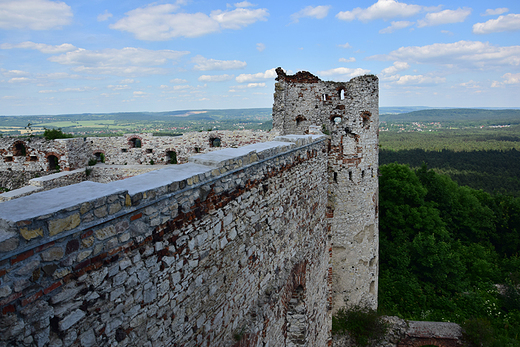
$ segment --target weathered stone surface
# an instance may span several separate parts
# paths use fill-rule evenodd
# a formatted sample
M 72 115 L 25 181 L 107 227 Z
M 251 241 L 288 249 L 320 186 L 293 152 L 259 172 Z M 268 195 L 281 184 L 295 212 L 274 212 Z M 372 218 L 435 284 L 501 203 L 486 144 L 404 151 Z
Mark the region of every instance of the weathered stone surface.
M 20 231 L 20 233 L 24 239 L 28 240 L 28 241 L 35 238 L 44 236 L 43 235 L 43 230 L 40 228 L 35 229 L 21 228 Z
M 65 231 L 71 230 L 77 227 L 80 223 L 80 215 L 77 213 L 70 216 L 60 219 L 53 219 L 49 221 L 49 236 L 53 236 L 62 232 Z

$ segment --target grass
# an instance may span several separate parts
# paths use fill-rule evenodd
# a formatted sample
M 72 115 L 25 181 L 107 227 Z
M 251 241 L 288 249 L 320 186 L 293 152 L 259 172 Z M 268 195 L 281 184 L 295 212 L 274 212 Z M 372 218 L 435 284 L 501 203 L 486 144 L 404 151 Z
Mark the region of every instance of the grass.
M 347 333 L 353 339 L 357 346 L 367 346 L 376 345 L 385 335 L 388 329 L 388 325 L 381 319 L 381 315 L 376 311 L 364 306 L 351 306 L 353 307 L 339 309 L 332 319 L 332 332 L 334 335 Z

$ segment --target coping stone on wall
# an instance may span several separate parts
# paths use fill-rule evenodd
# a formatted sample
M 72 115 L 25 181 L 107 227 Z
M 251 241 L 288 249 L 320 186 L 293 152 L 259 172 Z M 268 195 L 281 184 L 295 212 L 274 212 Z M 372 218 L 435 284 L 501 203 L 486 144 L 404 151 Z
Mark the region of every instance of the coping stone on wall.
M 0 211 L 0 219 L 16 222 L 30 219 L 73 207 L 85 202 L 95 200 L 109 195 L 116 194 L 125 193 L 125 190 L 105 184 L 87 181 L 42 192 L 12 200 L 2 204 Z

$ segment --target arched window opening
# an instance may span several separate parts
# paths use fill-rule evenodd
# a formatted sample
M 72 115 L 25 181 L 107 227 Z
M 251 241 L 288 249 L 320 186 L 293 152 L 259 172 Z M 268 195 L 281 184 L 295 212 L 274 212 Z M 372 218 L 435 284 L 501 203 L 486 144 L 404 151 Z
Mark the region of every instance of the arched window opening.
M 30 156 L 30 160 L 31 162 L 35 162 L 38 161 L 38 157 L 36 156 Z
M 149 148 L 150 149 L 146 149 L 146 153 L 153 153 L 153 149 Z
M 325 101 L 323 102 L 327 101 L 328 97 L 328 95 L 326 94 L 322 94 L 322 101 Z
M 60 170 L 59 163 L 59 161 L 57 157 L 53 155 L 49 155 L 47 159 L 48 161 L 48 171 L 51 171 Z
M 141 148 L 142 145 L 141 140 L 141 139 L 134 137 L 129 140 L 130 148 Z
M 172 150 L 166 152 L 167 159 L 168 157 L 169 159 L 169 163 L 172 164 L 177 164 L 177 155 L 175 151 L 170 151 Z
M 196 153 L 200 153 L 201 152 L 201 148 L 199 147 L 194 147 L 195 154 Z
M 105 157 L 104 153 L 100 152 L 95 152 L 94 155 L 96 158 L 97 162 L 99 162 L 104 163 L 105 161 Z
M 297 126 L 301 126 L 300 125 L 302 122 L 307 120 L 304 116 L 300 115 L 298 115 L 295 120 L 296 120 Z
M 25 145 L 21 142 L 18 142 L 14 144 L 13 153 L 14 156 L 26 156 L 26 149 Z
M 218 138 L 210 138 L 210 147 L 219 147 L 221 146 L 221 142 L 220 138 L 216 137 Z
M 345 90 L 343 89 L 341 89 L 339 93 L 340 100 L 344 100 L 345 98 Z
M 342 121 L 342 117 L 340 116 L 334 116 L 332 119 L 332 120 L 335 125 L 339 125 Z

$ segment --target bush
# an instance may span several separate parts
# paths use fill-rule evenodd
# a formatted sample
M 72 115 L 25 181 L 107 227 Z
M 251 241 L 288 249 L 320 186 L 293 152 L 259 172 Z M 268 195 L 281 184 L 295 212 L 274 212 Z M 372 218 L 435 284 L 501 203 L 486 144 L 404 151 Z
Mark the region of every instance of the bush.
M 332 334 L 341 334 L 348 333 L 358 346 L 369 346 L 370 344 L 375 345 L 384 337 L 388 330 L 388 326 L 381 318 L 378 312 L 367 307 L 359 306 L 356 305 L 349 308 L 341 308 L 332 318 Z
M 65 138 L 73 138 L 73 135 L 71 134 L 67 134 L 62 132 L 61 128 L 57 128 L 51 129 L 43 128 L 45 129 L 43 135 L 44 138 L 48 140 L 60 139 Z
M 493 346 L 493 328 L 488 320 L 483 318 L 473 318 L 465 321 L 461 326 L 463 330 L 463 339 L 465 346 L 474 347 L 482 347 Z
M 95 158 L 91 158 L 90 160 L 89 158 L 88 165 L 89 166 L 93 166 L 97 164 L 97 159 Z

